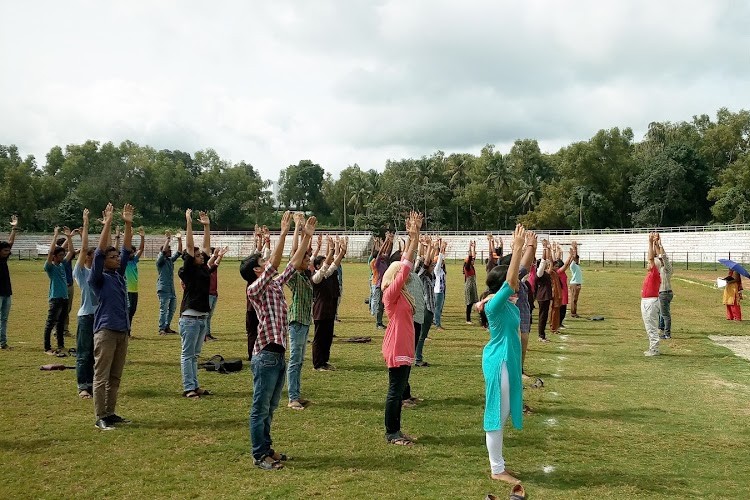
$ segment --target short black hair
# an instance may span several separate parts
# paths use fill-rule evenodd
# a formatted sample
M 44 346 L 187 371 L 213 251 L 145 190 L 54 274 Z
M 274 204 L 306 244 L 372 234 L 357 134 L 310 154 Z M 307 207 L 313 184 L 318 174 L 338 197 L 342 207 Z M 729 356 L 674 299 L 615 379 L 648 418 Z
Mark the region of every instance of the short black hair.
M 505 265 L 498 265 L 488 272 L 486 280 L 486 284 L 490 293 L 497 293 L 506 280 L 509 267 Z
M 65 243 L 67 238 L 65 237 L 61 237 L 56 240 L 56 244 L 59 246 L 61 246 Z
M 2 250 L 6 248 L 11 248 L 11 246 L 9 242 L 5 241 L 0 241 L 0 250 Z
M 241 261 L 240 266 L 240 274 L 243 279 L 249 284 L 253 283 L 257 278 L 255 272 L 253 271 L 255 267 L 259 267 L 259 262 L 262 257 L 259 252 L 255 252 Z
M 402 256 L 402 251 L 399 250 L 399 251 L 394 252 L 390 257 L 389 259 L 390 263 L 397 262 L 399 262 L 401 260 Z
M 313 264 L 316 269 L 320 267 L 325 259 L 325 257 L 320 255 L 318 257 L 317 255 L 313 261 Z
M 68 252 L 63 248 L 60 246 L 56 246 L 54 250 L 53 251 L 53 256 L 55 256 L 61 253 L 63 253 L 64 254 Z

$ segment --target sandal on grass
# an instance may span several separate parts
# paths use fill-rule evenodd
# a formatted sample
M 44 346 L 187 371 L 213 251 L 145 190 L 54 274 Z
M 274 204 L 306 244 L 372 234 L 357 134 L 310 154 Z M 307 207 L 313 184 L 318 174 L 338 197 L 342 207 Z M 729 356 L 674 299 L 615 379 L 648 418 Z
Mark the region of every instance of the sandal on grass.
M 273 460 L 272 457 L 267 456 L 258 460 L 254 460 L 254 465 L 259 468 L 265 470 L 279 470 L 283 468 L 283 464 L 279 461 Z
M 78 394 L 81 399 L 92 399 L 92 395 L 89 391 L 84 389 L 84 390 L 79 391 L 79 393 Z
M 512 487 L 509 499 L 512 500 L 526 500 L 525 489 L 521 484 L 517 484 Z
M 397 445 L 402 446 L 413 446 L 413 441 L 410 440 L 405 437 L 398 437 L 389 440 L 388 443 L 389 444 Z
M 198 399 L 200 398 L 200 394 L 194 390 L 190 390 L 192 391 L 185 391 L 182 396 L 191 399 Z
M 213 395 L 213 393 L 206 389 L 198 388 L 194 391 L 197 395 L 202 396 L 206 396 Z
M 275 461 L 280 462 L 284 462 L 292 460 L 292 458 L 283 453 L 276 452 L 275 451 L 273 455 L 268 455 Z

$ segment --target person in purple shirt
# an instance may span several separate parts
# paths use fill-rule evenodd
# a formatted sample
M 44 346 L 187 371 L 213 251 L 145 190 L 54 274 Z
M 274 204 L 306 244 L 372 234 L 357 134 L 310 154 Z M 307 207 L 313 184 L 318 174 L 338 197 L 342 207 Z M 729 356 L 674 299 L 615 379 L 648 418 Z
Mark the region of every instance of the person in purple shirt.
M 130 255 L 132 236 L 133 206 L 127 203 L 122 212 L 122 217 L 125 224 L 125 233 L 123 245 L 120 253 L 110 245 L 110 234 L 114 209 L 110 202 L 103 213 L 103 227 L 98 247 L 95 253 L 89 283 L 99 301 L 94 316 L 94 376 L 93 383 L 95 412 L 96 416 L 95 426 L 101 430 L 112 430 L 114 424 L 130 422 L 115 413 L 118 392 L 127 352 L 130 326 L 126 283 L 124 275 Z
M 376 315 L 376 329 L 386 329 L 383 323 L 384 305 L 382 299 L 382 291 L 381 286 L 383 275 L 390 264 L 390 256 L 393 246 L 393 233 L 387 232 L 384 242 L 375 260 L 374 268 L 377 273 L 377 280 L 375 286 L 375 292 L 372 299 L 376 301 L 374 308 Z

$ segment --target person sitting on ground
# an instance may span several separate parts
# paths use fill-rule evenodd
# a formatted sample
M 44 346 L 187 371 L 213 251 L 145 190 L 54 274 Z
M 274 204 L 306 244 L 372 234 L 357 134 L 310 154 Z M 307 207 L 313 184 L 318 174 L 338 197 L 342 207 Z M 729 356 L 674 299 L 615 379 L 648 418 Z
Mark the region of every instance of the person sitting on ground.
M 91 269 L 95 248 L 89 246 L 88 236 L 89 224 L 89 209 L 83 209 L 83 225 L 81 231 L 82 245 L 73 274 L 74 279 L 81 290 L 81 306 L 77 314 L 76 359 L 76 371 L 78 394 L 82 399 L 91 399 L 93 394 L 94 364 L 94 321 L 98 300 L 89 282 L 91 274 Z
M 514 304 L 518 299 L 517 291 L 519 287 L 518 273 L 525 241 L 525 230 L 519 223 L 514 231 L 512 245 L 512 255 L 509 266 L 498 266 L 492 269 L 487 277 L 488 290 L 477 308 L 482 316 L 482 321 L 489 327 L 490 339 L 483 351 L 482 366 L 485 382 L 485 406 L 483 426 L 486 434 L 486 443 L 489 455 L 492 479 L 516 484 L 521 482 L 507 471 L 503 454 L 503 432 L 506 419 L 510 416 L 514 427 L 518 429 L 522 429 L 523 413 L 522 409 L 521 346 L 519 333 L 520 319 L 519 308 Z
M 45 353 L 52 355 L 64 355 L 64 327 L 68 309 L 68 290 L 64 262 L 73 258 L 74 254 L 71 239 L 67 240 L 68 246 L 67 250 L 56 245 L 61 228 L 56 227 L 44 266 L 44 270 L 50 279 L 48 314 L 43 336 Z M 53 350 L 51 344 L 51 333 L 53 326 L 56 330 L 57 350 Z
M 255 253 L 243 260 L 240 266 L 240 274 L 248 284 L 247 296 L 258 316 L 257 337 L 253 349 L 251 364 L 253 375 L 253 396 L 249 425 L 254 465 L 264 470 L 277 470 L 283 468 L 282 462 L 289 458 L 284 454 L 272 449 L 271 426 L 274 412 L 278 405 L 283 387 L 285 375 L 285 352 L 287 347 L 288 311 L 283 287 L 291 278 L 302 262 L 317 224 L 317 219 L 313 216 L 308 219 L 303 229 L 303 240 L 282 274 L 275 278 L 283 253 L 284 245 L 292 216 L 288 210 L 282 216 L 278 241 L 267 263 L 259 253 Z
M 471 310 L 473 306 L 478 300 L 478 296 L 476 280 L 476 271 L 474 265 L 476 257 L 476 242 L 472 241 L 469 245 L 468 254 L 463 265 L 463 271 L 465 282 L 464 294 L 466 309 L 466 324 L 471 325 Z
M 409 246 L 399 262 L 393 262 L 384 273 L 382 283 L 385 308 L 389 321 L 383 340 L 382 353 L 389 372 L 389 385 L 385 405 L 385 438 L 388 443 L 398 445 L 411 446 L 415 440 L 401 431 L 402 397 L 406 387 L 413 362 L 415 349 L 413 316 L 415 307 L 415 298 L 406 290 L 405 285 L 413 265 L 416 250 L 419 243 L 419 233 L 422 223 L 422 215 L 412 211 L 406 223 L 406 227 L 409 234 Z
M 8 241 L 0 241 L 0 349 L 10 349 L 7 340 L 7 327 L 10 311 L 12 299 L 12 289 L 8 261 L 17 234 L 18 218 L 14 214 L 11 218 L 11 229 Z
M 215 262 L 216 256 L 210 251 L 210 218 L 205 212 L 199 212 L 199 220 L 203 226 L 203 240 L 201 248 L 195 247 L 192 226 L 192 209 L 185 210 L 186 225 L 185 242 L 186 248 L 183 254 L 183 266 L 178 270 L 178 275 L 184 286 L 183 298 L 180 306 L 181 368 L 183 396 L 192 399 L 213 394 L 208 390 L 200 387 L 197 376 L 198 368 L 197 359 L 200 355 L 207 331 L 207 324 L 210 311 L 209 294 L 211 273 L 216 271 Z
M 98 246 L 95 252 L 89 283 L 99 302 L 94 315 L 94 369 L 93 390 L 95 414 L 95 426 L 99 429 L 105 431 L 114 429 L 113 425 L 130 422 L 115 413 L 119 389 L 127 354 L 130 326 L 127 301 L 127 289 L 124 276 L 130 252 L 132 237 L 133 207 L 129 204 L 124 205 L 122 216 L 125 223 L 124 243 L 119 254 L 116 248 L 110 246 L 110 235 L 114 208 L 110 202 L 103 212 L 103 227 Z

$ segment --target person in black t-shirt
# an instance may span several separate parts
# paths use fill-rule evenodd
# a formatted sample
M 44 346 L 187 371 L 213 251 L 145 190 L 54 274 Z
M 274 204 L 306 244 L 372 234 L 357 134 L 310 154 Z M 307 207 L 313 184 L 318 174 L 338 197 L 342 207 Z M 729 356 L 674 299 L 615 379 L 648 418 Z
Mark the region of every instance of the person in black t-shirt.
M 197 379 L 197 359 L 200 354 L 207 330 L 207 321 L 210 310 L 209 298 L 210 278 L 210 268 L 213 264 L 214 256 L 209 257 L 210 251 L 210 221 L 208 215 L 204 212 L 200 212 L 199 219 L 203 227 L 203 243 L 201 248 L 194 246 L 192 227 L 192 209 L 187 209 L 185 213 L 186 217 L 186 249 L 183 255 L 184 264 L 177 273 L 184 285 L 184 291 L 180 309 L 180 334 L 182 343 L 181 362 L 181 368 L 183 387 L 183 396 L 193 398 L 212 394 L 208 390 L 200 388 Z
M 8 265 L 8 261 L 16 235 L 18 219 L 14 214 L 11 218 L 11 231 L 8 241 L 0 241 L 0 349 L 9 349 L 7 342 L 7 325 L 11 304 L 12 290 Z

